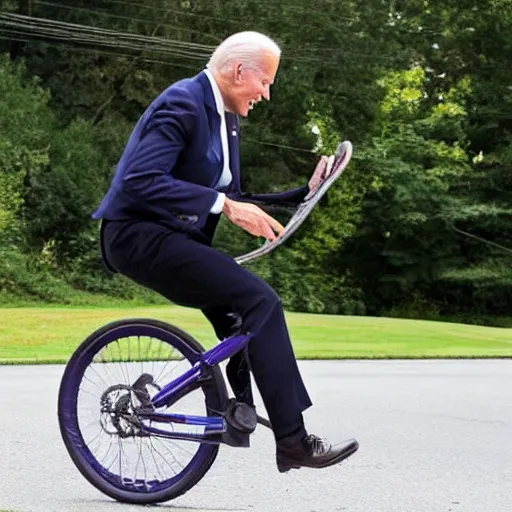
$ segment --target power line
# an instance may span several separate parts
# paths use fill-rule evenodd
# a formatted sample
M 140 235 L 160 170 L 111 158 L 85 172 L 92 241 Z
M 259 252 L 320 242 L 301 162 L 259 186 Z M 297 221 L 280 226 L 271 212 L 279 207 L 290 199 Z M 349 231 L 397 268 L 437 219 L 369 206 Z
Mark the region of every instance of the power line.
M 499 249 L 512 255 L 512 249 L 506 247 L 491 241 L 485 239 L 478 236 L 459 229 L 452 224 L 450 226 L 452 230 L 469 238 L 471 238 L 485 244 Z
M 168 60 L 160 60 L 147 57 L 143 57 L 132 54 L 119 52 L 120 51 L 110 51 L 103 49 L 90 48 L 88 49 L 69 45 L 65 43 L 54 43 L 46 41 L 42 41 L 33 39 L 14 36 L 4 37 L 0 32 L 0 40 L 13 41 L 27 43 L 35 41 L 42 42 L 50 46 L 54 46 L 63 47 L 67 50 L 77 53 L 108 55 L 108 56 L 121 57 L 136 58 L 148 63 L 153 63 L 173 67 L 185 68 L 197 71 L 197 66 L 188 65 L 182 62 Z
M 49 6 L 64 8 L 73 11 L 84 12 L 95 15 L 104 15 L 119 19 L 123 19 L 140 22 L 146 24 L 157 23 L 152 21 L 101 11 L 63 4 L 50 2 L 43 0 L 32 0 L 34 3 Z M 165 8 L 151 7 L 143 4 L 118 0 L 104 0 L 108 2 L 122 5 L 133 6 L 169 13 L 171 9 Z M 212 38 L 217 42 L 221 42 L 217 36 L 201 31 L 174 25 L 167 23 L 160 23 L 160 25 L 192 33 L 198 33 L 204 36 Z M 208 19 L 220 20 L 224 21 L 223 18 L 186 12 L 173 9 L 172 13 L 186 15 L 195 16 Z M 321 47 L 319 51 L 339 52 L 339 48 L 331 48 Z M 294 52 L 291 48 L 283 57 L 285 59 L 294 58 Z M 437 33 L 442 34 L 442 32 L 422 29 L 421 33 Z M 360 21 L 360 19 L 346 16 L 341 18 L 352 21 Z M 361 54 L 361 56 L 374 57 L 373 53 Z M 407 29 L 407 31 L 416 33 L 419 31 Z M 291 24 L 293 26 L 304 26 L 300 23 L 298 24 Z M 398 28 L 387 25 L 387 28 L 397 29 Z M 214 47 L 209 47 L 208 50 L 213 51 Z M 313 47 L 311 51 L 314 52 L 318 50 Z M 310 51 L 303 46 L 302 50 Z M 233 20 L 229 20 L 234 23 L 240 23 Z M 286 21 L 290 25 L 290 20 Z M 402 26 L 400 30 L 405 30 Z M 305 60 L 302 62 L 309 62 Z M 285 5 L 284 7 L 290 7 Z
M 267 142 L 263 141 L 260 141 L 250 138 L 244 136 L 242 140 L 245 142 L 255 143 L 255 144 L 272 146 L 284 149 L 294 150 L 295 151 L 302 152 L 313 153 L 313 149 L 307 149 L 301 148 L 285 145 L 274 143 Z
M 41 41 L 46 42 L 53 40 L 57 42 L 72 42 L 95 47 L 102 46 L 136 51 L 137 52 L 145 52 L 150 51 L 154 53 L 160 53 L 166 56 L 191 59 L 198 59 L 203 60 L 202 57 L 187 54 L 178 50 L 172 51 L 168 49 L 152 48 L 138 44 L 126 42 L 122 43 L 114 40 L 99 40 L 95 38 L 85 37 L 75 35 L 71 38 L 69 34 L 63 33 L 53 32 L 49 34 L 43 32 L 36 33 L 28 31 L 19 30 L 15 28 L 8 28 L 3 30 L 4 35 L 25 36 L 31 36 L 27 39 L 34 41 Z M 7 39 L 5 36 L 3 39 Z
M 0 13 L 0 28 L 4 26 L 4 33 L 19 36 L 30 36 L 28 39 L 41 38 L 47 42 L 48 40 L 65 41 L 97 47 L 107 47 L 142 52 L 150 52 L 166 56 L 198 60 L 206 63 L 215 47 L 212 46 L 153 36 L 144 36 L 136 33 L 126 32 L 40 18 L 9 13 Z M 397 62 L 395 57 L 382 55 L 376 56 L 371 53 L 355 52 L 351 50 L 344 53 L 330 54 L 330 58 L 323 57 L 321 61 L 322 67 L 336 68 L 342 70 L 344 65 L 359 66 L 367 66 L 363 59 L 368 58 L 375 64 Z M 302 48 L 283 57 L 283 61 L 303 63 L 318 63 L 320 56 L 310 57 L 305 53 L 306 47 Z M 486 64 L 488 68 L 495 69 L 492 64 Z
M 17 26 L 24 29 L 41 30 L 59 30 L 64 31 L 71 36 L 77 33 L 98 36 L 108 36 L 133 40 L 170 47 L 174 47 L 189 50 L 195 50 L 199 52 L 203 52 L 207 56 L 215 48 L 212 46 L 182 41 L 174 39 L 151 36 L 144 36 L 139 34 L 128 32 L 124 32 L 108 29 L 42 18 L 10 13 L 0 13 L 0 21 L 3 20 L 4 24 L 12 26 Z
M 0 27 L 4 25 L 4 32 L 20 35 L 29 35 L 59 40 L 65 40 L 99 46 L 114 47 L 146 52 L 154 52 L 177 57 L 200 60 L 206 62 L 209 58 L 214 47 L 210 46 L 153 36 L 145 36 L 138 34 L 107 29 L 10 13 L 0 13 Z M 339 67 L 342 63 L 346 63 L 350 56 L 352 65 L 359 63 L 359 57 L 376 58 L 372 54 L 352 53 L 348 55 L 331 55 L 331 59 L 323 59 L 322 64 L 329 67 Z M 318 57 L 308 58 L 297 53 L 289 57 L 288 61 L 303 62 L 318 62 Z M 390 62 L 395 61 L 393 57 L 379 56 L 380 62 Z M 361 61 L 362 66 L 366 65 Z
M 226 18 L 207 15 L 198 14 L 175 9 L 172 9 L 172 13 L 180 15 L 211 20 L 220 21 L 226 24 L 226 22 L 235 24 L 240 25 L 240 20 L 234 20 Z M 112 4 L 124 5 L 134 7 L 144 8 L 152 11 L 167 12 L 171 11 L 171 8 L 156 7 L 136 2 L 131 2 L 119 0 L 103 0 L 104 2 Z
M 318 14 L 324 16 L 326 15 L 325 11 L 318 11 L 302 6 L 280 2 L 279 3 L 274 0 L 269 0 L 265 2 L 260 0 L 260 4 L 266 3 L 278 8 L 300 11 L 304 14 L 310 15 L 311 14 Z M 134 2 L 125 0 L 104 0 L 104 2 L 119 4 L 130 6 L 147 8 L 159 11 L 167 11 L 167 8 L 159 7 L 150 7 L 139 2 L 135 1 Z M 187 12 L 182 10 L 177 10 L 173 8 L 173 12 L 191 16 L 230 22 L 240 24 L 240 21 L 213 16 Z M 353 17 L 337 13 L 336 18 L 337 20 L 342 19 L 350 21 L 357 21 L 358 19 Z
M 42 28 L 47 25 L 60 28 L 64 27 L 82 32 L 91 30 L 99 34 L 130 38 L 149 43 L 152 45 L 179 46 L 184 49 L 195 49 L 199 55 L 183 54 L 183 56 L 203 59 L 208 58 L 215 47 L 196 43 L 191 43 L 170 39 L 151 36 L 145 36 L 128 32 L 121 32 L 109 29 L 105 29 L 46 19 L 12 14 L 4 14 L 4 20 L 7 15 L 12 22 L 18 21 L 31 26 L 33 30 L 38 30 L 37 23 Z M 394 57 L 381 55 L 376 58 L 373 52 L 364 53 L 351 50 L 343 53 L 339 48 L 311 47 L 304 45 L 298 51 L 293 49 L 282 56 L 283 60 L 292 60 L 298 62 L 318 62 L 318 55 L 309 58 L 306 53 L 328 52 L 330 58 L 326 58 L 324 53 L 323 63 L 330 66 L 339 65 L 341 61 L 347 62 L 351 59 L 352 63 L 357 62 L 357 57 L 373 59 L 371 61 L 392 62 L 396 61 Z M 117 15 L 54 3 L 41 0 L 34 0 L 36 3 L 69 9 L 88 12 L 94 15 L 103 14 L 109 16 L 118 17 Z M 147 23 L 151 22 L 137 18 L 137 20 Z M 209 35 L 208 36 L 218 40 L 217 36 Z M 128 17 L 121 17 L 125 19 L 136 19 Z M 174 28 L 176 25 L 168 25 Z
M 173 8 L 171 13 L 179 15 L 205 19 L 230 23 L 240 25 L 240 21 L 228 18 L 203 14 L 188 12 L 182 10 L 178 10 Z M 171 8 L 149 6 L 141 3 L 124 0 L 102 0 L 107 3 L 147 9 L 153 11 L 158 11 L 169 12 Z M 294 11 L 301 11 L 305 14 L 317 13 L 325 17 L 325 12 L 321 11 L 312 11 L 308 8 L 292 4 L 286 4 L 280 3 L 278 4 L 273 0 L 266 2 L 274 6 L 278 5 L 281 9 L 290 9 Z M 419 27 L 416 29 L 409 29 L 402 26 L 397 27 L 388 22 L 384 27 L 394 29 L 399 28 L 404 31 L 412 33 L 424 34 L 428 33 L 442 35 L 443 31 L 431 29 L 424 27 Z M 364 18 L 360 16 L 354 16 L 340 15 L 339 12 L 336 16 L 337 21 L 341 19 L 350 22 L 361 22 Z M 302 27 L 305 25 L 302 22 L 297 20 L 293 23 L 287 18 L 287 24 L 296 27 Z M 334 48 L 323 48 L 326 50 L 334 50 Z
M 175 57 L 207 61 L 215 47 L 213 46 L 153 36 L 145 36 L 134 33 L 94 27 L 72 23 L 10 13 L 0 13 L 0 26 L 6 27 L 3 32 L 21 36 L 34 36 L 61 41 L 68 40 L 76 43 L 119 48 L 143 52 L 153 52 Z M 329 58 L 323 55 L 322 62 L 323 66 L 339 68 L 347 63 L 353 66 L 358 65 L 366 66 L 362 59 L 366 58 L 371 59 L 373 63 L 396 62 L 396 57 L 381 55 L 377 57 L 372 53 L 355 52 L 351 50 L 347 52 L 338 51 L 338 53 L 329 52 Z M 283 60 L 302 63 L 318 63 L 319 59 L 318 53 L 326 50 L 320 46 L 317 50 L 304 46 L 297 50 L 289 52 L 283 56 Z M 306 54 L 310 51 L 317 51 L 317 56 L 311 57 Z M 50 4 L 56 6 L 61 4 L 41 1 L 39 3 Z
M 42 36 L 46 38 L 84 43 L 129 49 L 140 51 L 150 51 L 189 59 L 206 60 L 211 55 L 203 50 L 190 48 L 190 43 L 183 44 L 179 41 L 150 36 L 142 36 L 130 33 L 120 32 L 108 29 L 101 29 L 83 25 L 72 24 L 18 15 L 0 14 L 0 27 L 4 27 L 5 34 L 11 32 L 20 35 Z
M 140 23 L 150 24 L 154 23 L 164 27 L 168 27 L 186 32 L 198 34 L 211 38 L 220 43 L 220 39 L 210 34 L 205 33 L 202 31 L 175 25 L 158 21 L 153 22 L 151 21 L 117 14 L 85 8 L 50 2 L 42 0 L 33 0 L 33 4 L 37 4 L 52 7 L 56 7 L 96 15 L 105 15 L 112 18 L 121 19 L 132 21 L 136 21 Z

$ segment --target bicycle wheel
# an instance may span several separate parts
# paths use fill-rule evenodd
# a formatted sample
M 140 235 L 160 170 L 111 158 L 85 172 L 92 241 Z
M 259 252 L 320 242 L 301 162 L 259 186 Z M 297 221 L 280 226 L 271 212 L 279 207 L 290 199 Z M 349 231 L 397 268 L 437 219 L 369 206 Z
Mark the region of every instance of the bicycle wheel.
M 213 463 L 218 453 L 218 445 L 171 439 L 139 432 L 134 427 L 113 413 L 114 408 L 130 401 L 130 385 L 145 372 L 152 375 L 157 386 L 155 391 L 191 367 L 204 351 L 203 347 L 188 334 L 169 324 L 149 319 L 127 319 L 108 324 L 91 334 L 76 350 L 67 364 L 60 385 L 58 403 L 59 426 L 64 443 L 74 463 L 86 479 L 99 490 L 118 501 L 140 504 L 156 503 L 170 500 L 186 492 L 202 479 Z M 201 387 L 185 396 L 172 406 L 173 412 L 198 415 L 213 415 L 224 409 L 227 399 L 227 392 L 220 368 L 212 368 L 212 378 L 201 382 Z M 195 433 L 204 428 L 187 425 L 167 424 L 167 428 Z M 106 404 L 112 407 L 105 413 Z M 165 413 L 167 409 L 163 408 L 158 410 Z

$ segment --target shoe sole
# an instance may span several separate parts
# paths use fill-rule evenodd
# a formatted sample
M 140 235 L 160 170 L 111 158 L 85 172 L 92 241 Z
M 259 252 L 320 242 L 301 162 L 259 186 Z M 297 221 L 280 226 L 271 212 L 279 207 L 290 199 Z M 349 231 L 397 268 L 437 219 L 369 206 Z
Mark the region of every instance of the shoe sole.
M 360 445 L 356 441 L 336 457 L 327 461 L 321 465 L 316 465 L 304 463 L 305 464 L 298 464 L 293 462 L 287 463 L 278 463 L 277 465 L 279 473 L 284 473 L 289 471 L 291 469 L 299 469 L 305 467 L 316 469 L 320 469 L 332 466 L 340 463 L 347 458 L 356 452 Z

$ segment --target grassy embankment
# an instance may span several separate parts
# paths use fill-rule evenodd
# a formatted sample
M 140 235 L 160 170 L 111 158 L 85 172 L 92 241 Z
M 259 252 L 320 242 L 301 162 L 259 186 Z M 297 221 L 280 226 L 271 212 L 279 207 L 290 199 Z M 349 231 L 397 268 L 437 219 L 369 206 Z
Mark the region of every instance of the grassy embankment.
M 444 322 L 366 317 L 334 316 L 287 313 L 289 327 L 297 357 L 301 359 L 390 358 L 512 357 L 512 328 L 497 328 Z M 0 308 L 0 363 L 58 363 L 65 362 L 79 343 L 91 332 L 107 322 L 124 318 L 144 317 L 154 318 L 174 324 L 193 335 L 206 347 L 211 347 L 215 342 L 213 331 L 202 315 L 196 311 L 175 306 L 135 307 L 125 308 L 117 307 L 46 307 Z

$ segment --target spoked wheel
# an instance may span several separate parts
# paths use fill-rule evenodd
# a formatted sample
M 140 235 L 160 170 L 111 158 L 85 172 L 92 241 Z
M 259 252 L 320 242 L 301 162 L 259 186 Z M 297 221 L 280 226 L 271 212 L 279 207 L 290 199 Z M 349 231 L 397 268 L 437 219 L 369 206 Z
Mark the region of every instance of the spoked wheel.
M 189 490 L 205 475 L 217 456 L 219 445 L 172 439 L 148 434 L 137 427 L 136 422 L 130 420 L 130 412 L 136 399 L 132 385 L 145 374 L 154 377 L 151 386 L 157 390 L 191 368 L 204 350 L 196 340 L 176 327 L 159 321 L 144 319 L 131 319 L 111 323 L 93 333 L 80 345 L 67 364 L 60 386 L 58 406 L 59 423 L 62 437 L 73 462 L 88 481 L 105 494 L 119 501 L 141 504 L 156 503 L 173 499 Z M 182 398 L 170 408 L 175 412 L 200 416 L 217 415 L 225 405 L 227 398 L 225 383 L 219 368 L 212 368 L 212 378 L 205 381 L 200 388 Z M 165 428 L 187 433 L 204 433 L 204 428 L 187 425 L 168 424 Z M 170 412 L 163 407 L 159 412 Z

